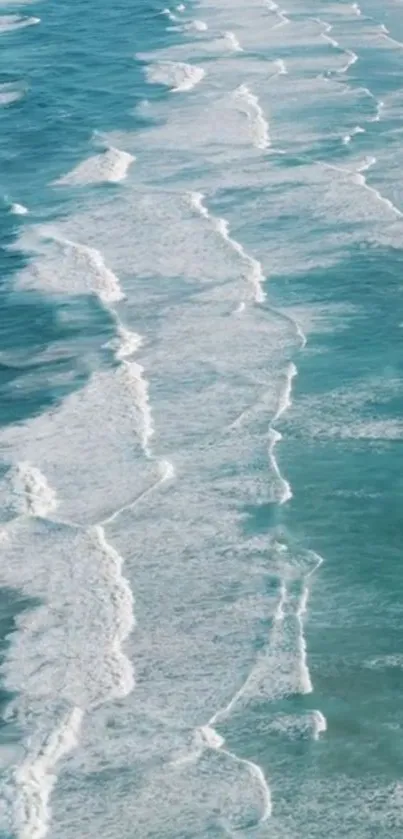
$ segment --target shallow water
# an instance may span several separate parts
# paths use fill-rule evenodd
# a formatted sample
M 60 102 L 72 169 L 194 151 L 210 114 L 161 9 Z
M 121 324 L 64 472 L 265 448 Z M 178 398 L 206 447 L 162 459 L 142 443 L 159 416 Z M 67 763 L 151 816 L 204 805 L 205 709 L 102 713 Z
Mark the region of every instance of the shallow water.
M 0 379 L 1 656 L 0 817 L 2 836 L 29 839 L 81 836 L 204 839 L 239 836 L 286 839 L 397 837 L 403 826 L 402 743 L 403 634 L 401 617 L 402 369 L 402 119 L 403 21 L 394 1 L 287 3 L 208 0 L 165 8 L 160 2 L 59 4 L 0 1 L 1 332 Z

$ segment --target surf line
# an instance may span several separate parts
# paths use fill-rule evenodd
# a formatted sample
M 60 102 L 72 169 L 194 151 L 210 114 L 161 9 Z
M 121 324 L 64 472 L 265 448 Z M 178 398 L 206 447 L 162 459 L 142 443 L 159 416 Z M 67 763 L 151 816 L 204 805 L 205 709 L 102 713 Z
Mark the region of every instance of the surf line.
M 265 117 L 257 96 L 251 92 L 246 84 L 241 84 L 235 91 L 233 96 L 240 108 L 246 115 L 252 129 L 252 133 L 253 145 L 260 150 L 265 150 L 271 147 L 271 142 L 269 130 L 269 124 Z M 275 75 L 280 75 L 281 68 Z
M 34 746 L 36 734 L 28 741 L 25 759 L 16 768 L 13 774 L 14 785 L 12 813 L 17 835 L 22 839 L 44 839 L 51 825 L 51 793 L 57 782 L 57 764 L 78 745 L 80 731 L 87 707 L 75 705 L 58 722 L 54 723 L 50 731 L 40 736 L 39 742 Z M 112 694 L 100 695 L 97 699 L 101 704 L 112 697 L 121 698 L 128 695 L 134 689 L 134 676 L 132 664 L 123 651 L 123 644 L 135 625 L 133 610 L 133 597 L 129 584 L 122 571 L 124 560 L 107 542 L 102 525 L 95 525 L 88 528 L 70 523 L 67 526 L 85 533 L 100 551 L 101 578 L 109 581 L 106 594 L 114 611 L 114 623 L 110 649 L 105 659 L 106 666 L 110 669 Z M 19 463 L 10 471 L 10 488 L 17 501 L 17 518 L 24 517 L 51 520 L 49 516 L 58 505 L 58 498 L 39 469 L 27 463 Z
M 373 167 L 376 162 L 376 156 L 367 158 L 354 170 L 321 161 L 317 164 L 324 168 L 339 172 L 350 177 L 353 182 L 362 187 L 375 196 L 375 198 L 391 210 L 396 217 L 403 218 L 403 213 L 399 208 L 395 206 L 391 200 L 383 196 L 376 188 L 372 187 L 367 183 L 366 178 L 362 173 Z
M 115 306 L 125 298 L 116 275 L 107 267 L 100 251 L 63 237 L 56 232 L 44 228 L 43 237 L 58 244 L 65 251 L 70 252 L 79 259 L 88 264 L 93 281 L 90 286 L 91 290 L 99 299 L 105 310 L 113 319 L 116 325 L 116 337 L 106 345 L 114 351 L 116 361 L 125 369 L 135 385 L 134 391 L 136 406 L 138 410 L 140 419 L 140 427 L 138 431 L 143 451 L 147 459 L 152 459 L 151 440 L 154 433 L 154 424 L 149 399 L 149 384 L 144 374 L 144 369 L 142 365 L 132 360 L 132 356 L 137 352 L 143 342 L 142 336 L 127 329 L 122 323 L 116 310 Z
M 200 192 L 189 192 L 188 196 L 191 207 L 203 218 L 211 224 L 213 228 L 218 234 L 240 258 L 246 267 L 246 279 L 252 290 L 253 301 L 258 304 L 265 302 L 267 296 L 263 288 L 266 279 L 260 262 L 246 251 L 242 244 L 231 236 L 229 222 L 222 217 L 218 217 L 211 214 L 205 202 L 205 194 Z M 297 321 L 285 312 L 274 307 L 270 307 L 270 311 L 282 318 L 294 328 L 299 342 L 299 349 L 304 349 L 307 340 L 305 335 Z M 242 300 L 236 311 L 240 314 L 246 307 Z
M 271 421 L 268 433 L 269 441 L 268 452 L 270 464 L 273 472 L 277 479 L 279 489 L 278 496 L 275 500 L 282 505 L 292 498 L 292 492 L 290 484 L 282 475 L 275 454 L 275 448 L 282 439 L 282 435 L 275 427 L 276 423 L 284 413 L 288 410 L 291 405 L 292 387 L 293 380 L 297 373 L 297 369 L 294 363 L 291 362 L 288 366 L 285 375 L 285 381 L 283 390 L 280 396 L 278 407 Z
M 210 222 L 213 228 L 235 253 L 237 253 L 246 267 L 246 279 L 252 290 L 254 303 L 264 303 L 266 296 L 263 287 L 265 279 L 260 262 L 248 254 L 241 243 L 240 243 L 230 235 L 230 230 L 228 221 L 221 217 L 212 216 L 209 211 L 204 202 L 205 196 L 202 192 L 190 192 L 188 195 L 191 207 L 203 218 Z
M 271 0 L 266 0 L 265 4 L 270 12 L 274 13 L 277 17 L 279 19 L 277 24 L 272 27 L 273 30 L 280 28 L 289 24 L 290 20 L 286 15 L 284 10 L 280 9 L 279 5 Z
M 313 21 L 324 27 L 322 32 L 320 33 L 320 37 L 328 43 L 335 49 L 347 55 L 348 59 L 344 66 L 330 73 L 332 75 L 337 75 L 346 73 L 352 65 L 358 61 L 358 55 L 354 52 L 348 49 L 341 47 L 338 41 L 329 34 L 334 27 L 320 18 L 312 18 Z

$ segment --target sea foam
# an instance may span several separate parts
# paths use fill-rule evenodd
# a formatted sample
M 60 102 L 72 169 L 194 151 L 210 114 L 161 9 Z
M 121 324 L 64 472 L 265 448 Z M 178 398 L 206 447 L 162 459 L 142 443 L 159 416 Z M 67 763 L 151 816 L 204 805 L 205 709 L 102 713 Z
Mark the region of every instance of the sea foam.
M 10 212 L 15 215 L 25 215 L 29 212 L 27 207 L 25 205 L 18 203 L 12 203 L 10 207 Z
M 194 192 L 190 194 L 191 206 L 204 218 L 209 221 L 217 232 L 240 257 L 243 262 L 246 266 L 246 279 L 252 290 L 255 302 L 260 303 L 264 301 L 265 297 L 263 286 L 265 280 L 260 262 L 248 254 L 242 245 L 230 235 L 228 222 L 225 219 L 211 215 L 204 203 L 204 195 L 201 193 Z
M 8 32 L 27 27 L 32 25 L 36 25 L 40 23 L 40 18 L 34 17 L 28 17 L 17 15 L 8 15 L 0 16 L 0 35 Z
M 34 752 L 30 752 L 22 764 L 16 769 L 14 779 L 17 790 L 14 803 L 14 821 L 19 839 L 43 839 L 47 834 L 50 824 L 51 813 L 50 808 L 50 799 L 53 788 L 57 780 L 56 767 L 59 761 L 69 753 L 76 746 L 82 721 L 83 714 L 80 708 L 74 707 L 44 740 Z
M 269 148 L 271 144 L 268 122 L 265 117 L 257 96 L 250 91 L 247 85 L 243 84 L 234 92 L 234 99 L 238 105 L 246 114 L 251 126 L 252 138 L 253 145 L 260 150 L 265 150 Z
M 2 513 L 6 520 L 25 515 L 37 516 L 46 518 L 56 509 L 58 503 L 56 494 L 49 485 L 46 479 L 39 469 L 28 463 L 21 462 L 11 466 L 0 484 L 0 493 Z
M 108 183 L 117 183 L 126 178 L 129 167 L 135 160 L 134 156 L 126 152 L 110 146 L 107 150 L 84 161 L 68 173 L 55 182 L 60 185 L 83 185 L 110 182 Z
M 206 71 L 200 67 L 182 62 L 166 61 L 160 61 L 147 67 L 146 72 L 147 78 L 150 83 L 161 84 L 165 85 L 171 88 L 172 92 L 185 92 L 189 91 L 202 81 Z

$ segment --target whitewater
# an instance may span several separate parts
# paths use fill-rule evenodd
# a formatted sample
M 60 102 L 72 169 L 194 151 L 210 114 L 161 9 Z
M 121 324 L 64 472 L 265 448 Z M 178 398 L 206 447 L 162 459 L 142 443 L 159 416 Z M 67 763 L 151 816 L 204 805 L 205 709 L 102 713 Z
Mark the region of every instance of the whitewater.
M 0 350 L 0 612 L 3 739 L 0 744 L 0 826 L 5 839 L 93 837 L 294 839 L 396 837 L 403 827 L 399 741 L 402 625 L 400 620 L 401 364 L 401 148 L 403 28 L 394 0 L 295 2 L 200 0 L 166 6 L 159 2 L 65 4 L 1 2 L 0 112 L 2 319 Z

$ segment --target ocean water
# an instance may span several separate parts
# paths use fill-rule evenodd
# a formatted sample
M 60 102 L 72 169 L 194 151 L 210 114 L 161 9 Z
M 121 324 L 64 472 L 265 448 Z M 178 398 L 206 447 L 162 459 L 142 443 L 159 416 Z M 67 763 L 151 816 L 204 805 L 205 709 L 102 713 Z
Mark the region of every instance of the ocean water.
M 0 418 L 0 834 L 3 839 L 132 839 L 342 839 L 394 839 L 403 834 L 403 602 L 401 501 L 403 490 L 403 277 L 403 9 L 399 0 L 290 0 L 284 8 L 269 0 L 202 0 L 164 7 L 162 0 L 47 2 L 0 0 L 0 265 L 1 269 Z

